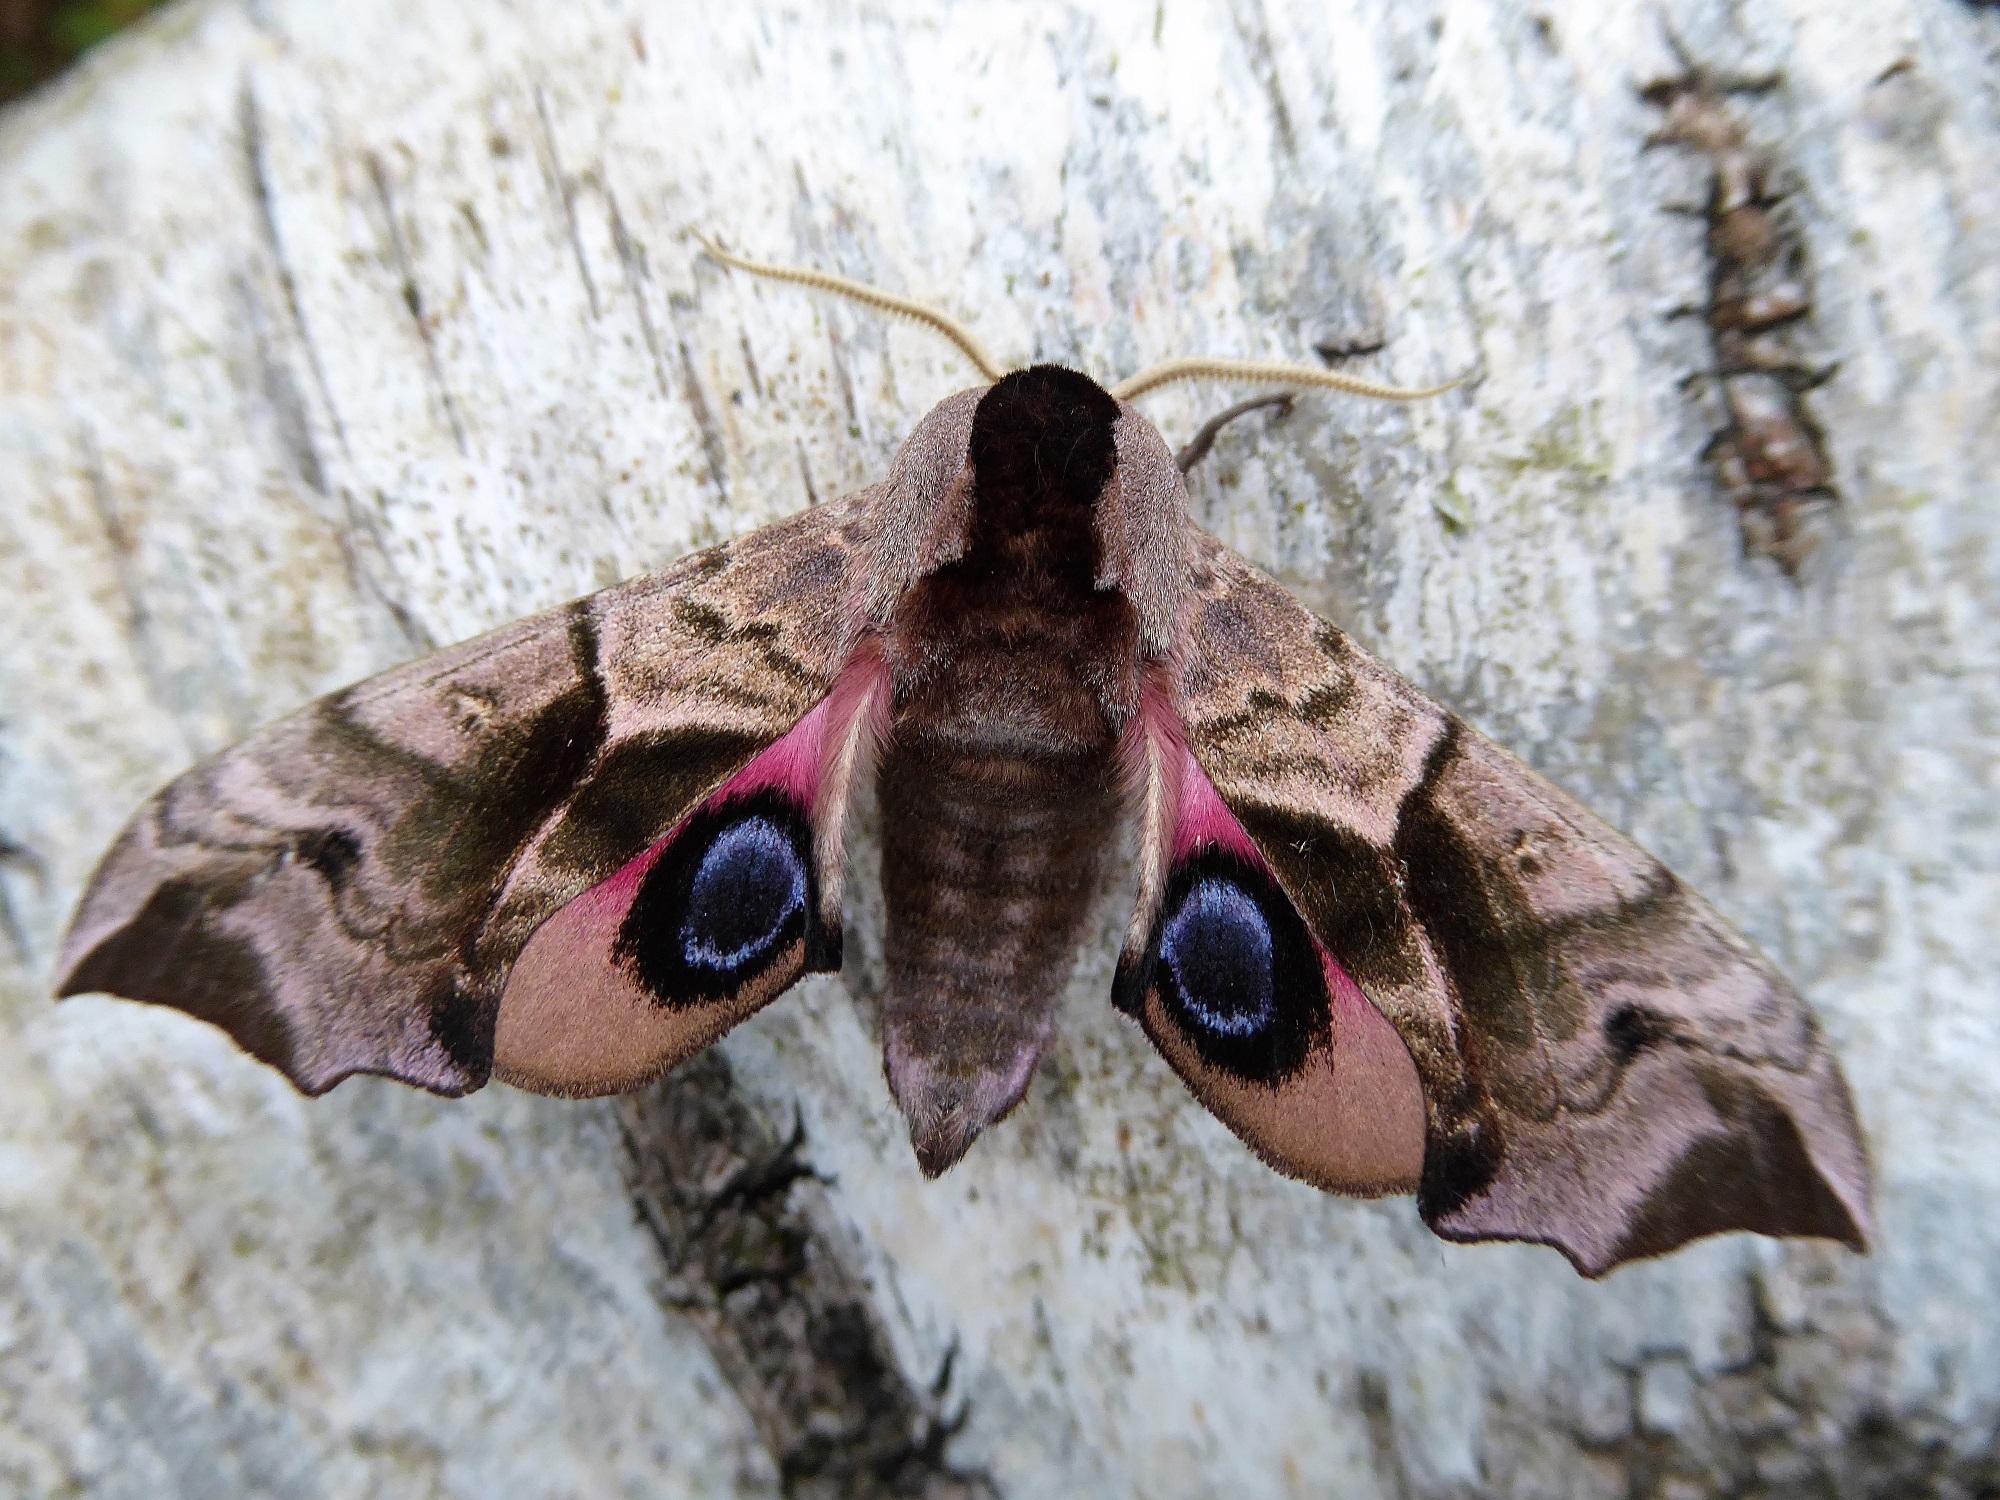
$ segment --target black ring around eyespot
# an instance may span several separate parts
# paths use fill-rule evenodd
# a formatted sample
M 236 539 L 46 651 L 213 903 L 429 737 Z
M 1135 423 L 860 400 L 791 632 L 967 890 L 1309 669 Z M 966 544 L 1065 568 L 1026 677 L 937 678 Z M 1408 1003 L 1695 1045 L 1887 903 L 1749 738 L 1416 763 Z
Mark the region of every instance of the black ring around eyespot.
M 618 933 L 613 952 L 649 992 L 668 1007 L 707 1002 L 734 994 L 766 970 L 803 937 L 807 940 L 808 968 L 818 968 L 819 894 L 811 825 L 802 808 L 774 789 L 699 810 L 647 874 Z
M 1246 1081 L 1275 1084 L 1297 1073 L 1315 1044 L 1327 1037 L 1330 1003 L 1318 952 L 1296 910 L 1266 871 L 1234 855 L 1209 848 L 1174 869 L 1151 942 L 1148 966 L 1168 1017 L 1204 1061 Z

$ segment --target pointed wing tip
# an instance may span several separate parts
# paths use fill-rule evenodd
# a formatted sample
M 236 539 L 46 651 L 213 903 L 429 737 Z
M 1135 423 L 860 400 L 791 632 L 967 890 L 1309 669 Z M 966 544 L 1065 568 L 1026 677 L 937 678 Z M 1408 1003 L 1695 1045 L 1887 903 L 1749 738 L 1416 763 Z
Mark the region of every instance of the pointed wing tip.
M 93 994 L 134 1001 L 146 999 L 129 975 L 121 975 L 114 955 L 105 960 L 111 934 L 88 934 L 85 929 L 85 906 L 80 906 L 60 944 L 52 989 L 55 1001 Z
M 1859 1255 L 1871 1254 L 1870 1232 L 1865 1226 L 1851 1223 L 1847 1232 L 1818 1229 L 1787 1231 L 1725 1227 L 1703 1230 L 1673 1242 L 1639 1247 L 1583 1243 L 1551 1234 L 1496 1234 L 1489 1232 L 1453 1231 L 1445 1226 L 1432 1226 L 1439 1237 L 1459 1244 L 1514 1243 L 1542 1246 L 1560 1254 L 1577 1274 L 1587 1280 L 1600 1281 L 1624 1266 L 1666 1257 L 1700 1240 L 1727 1234 L 1752 1234 L 1771 1239 L 1817 1239 L 1839 1244 Z
M 1836 1070 L 1834 1077 L 1840 1083 L 1845 1127 L 1835 1138 L 1839 1148 L 1836 1160 L 1823 1160 L 1829 1153 L 1812 1142 L 1806 1147 L 1816 1176 L 1832 1207 L 1837 1207 L 1842 1221 L 1838 1232 L 1825 1234 L 1863 1255 L 1870 1253 L 1875 1233 L 1872 1203 L 1872 1168 L 1845 1086 Z
M 85 972 L 106 942 L 125 923 L 106 920 L 94 910 L 106 901 L 106 873 L 120 849 L 116 844 L 106 855 L 75 905 L 59 943 L 54 969 L 53 998 L 59 1000 L 97 992 L 121 998 L 137 998 L 107 987 L 110 978 Z
M 78 972 L 81 967 L 81 960 L 67 952 L 67 938 L 63 950 L 59 955 L 54 978 L 50 988 L 51 999 L 57 1002 L 78 996 L 94 993 L 107 993 L 79 980 Z
M 1695 1241 L 1722 1234 L 1751 1233 L 1774 1239 L 1817 1239 L 1841 1244 L 1858 1254 L 1869 1254 L 1874 1233 L 1869 1197 L 1869 1170 L 1856 1133 L 1828 1142 L 1846 1147 L 1829 1163 L 1825 1151 L 1809 1151 L 1802 1140 L 1792 1170 L 1695 1191 L 1667 1194 L 1648 1205 L 1594 1212 L 1583 1202 L 1526 1201 L 1504 1194 L 1497 1201 L 1483 1190 L 1424 1207 L 1425 1222 L 1441 1239 L 1466 1244 L 1497 1241 L 1543 1245 L 1559 1252 L 1583 1278 L 1598 1280 L 1625 1264 L 1668 1255 Z
M 269 1012 L 252 1011 L 235 1014 L 189 1002 L 191 998 L 153 992 L 160 964 L 134 962 L 129 928 L 118 928 L 93 940 L 81 935 L 85 927 L 82 908 L 63 941 L 52 998 L 56 1003 L 88 994 L 175 1011 L 224 1033 L 240 1050 L 284 1076 L 304 1096 L 320 1097 L 363 1068 L 315 1069 L 300 1060 L 289 1033 Z M 431 1088 L 450 1097 L 467 1090 Z
M 1840 1210 L 1844 1224 L 1822 1231 L 1801 1231 L 1805 1236 L 1830 1239 L 1861 1255 L 1871 1254 L 1875 1233 L 1866 1174 L 1852 1197 L 1837 1184 L 1827 1182 L 1829 1195 Z
M 98 994 L 120 999 L 142 1001 L 146 999 L 129 975 L 119 973 L 114 954 L 107 960 L 107 952 L 121 927 L 88 922 L 90 903 L 96 893 L 95 884 L 77 908 L 59 944 L 52 986 L 52 999 L 59 1001 L 83 995 Z

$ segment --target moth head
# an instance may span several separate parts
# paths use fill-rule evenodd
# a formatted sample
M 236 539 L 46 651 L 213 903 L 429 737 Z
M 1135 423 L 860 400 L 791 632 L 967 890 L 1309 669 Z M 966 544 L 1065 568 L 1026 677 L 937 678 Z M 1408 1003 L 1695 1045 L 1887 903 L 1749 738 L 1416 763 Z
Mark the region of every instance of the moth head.
M 1333 369 L 1281 362 L 1185 356 L 1155 364 L 1107 388 L 1080 372 L 1046 364 L 1008 371 L 963 322 L 929 304 L 814 268 L 771 264 L 740 256 L 696 233 L 702 252 L 721 266 L 830 293 L 924 324 L 953 343 L 989 384 L 948 397 L 930 412 L 899 451 L 879 504 L 873 575 L 867 598 L 869 619 L 882 623 L 913 582 L 964 555 L 973 521 L 977 471 L 984 468 L 996 482 L 1032 473 L 1097 510 L 1096 585 L 1125 592 L 1138 613 L 1146 654 L 1162 657 L 1171 647 L 1180 617 L 1180 591 L 1189 563 L 1182 475 L 1213 440 L 1215 428 L 1259 403 L 1243 403 L 1207 426 L 1178 461 L 1156 429 L 1129 402 L 1165 384 L 1193 381 L 1221 381 L 1313 387 L 1397 402 L 1423 399 L 1452 390 L 1470 376 L 1423 388 L 1399 387 Z M 1047 494 L 1046 484 L 1007 486 Z

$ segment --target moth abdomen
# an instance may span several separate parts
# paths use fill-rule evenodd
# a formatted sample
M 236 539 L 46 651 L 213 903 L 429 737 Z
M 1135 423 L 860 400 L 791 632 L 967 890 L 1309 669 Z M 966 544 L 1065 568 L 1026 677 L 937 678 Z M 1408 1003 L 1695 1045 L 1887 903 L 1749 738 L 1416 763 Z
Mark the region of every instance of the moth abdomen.
M 932 1176 L 955 1163 L 981 1131 L 1017 1104 L 1053 1032 L 1056 1003 L 1075 961 L 1095 897 L 1102 850 L 1113 840 L 1118 806 L 1108 768 L 1074 761 L 1053 765 L 995 757 L 981 777 L 962 757 L 933 762 L 891 757 L 882 776 L 884 902 L 889 973 L 881 1007 L 890 1087 L 908 1118 L 919 1161 Z

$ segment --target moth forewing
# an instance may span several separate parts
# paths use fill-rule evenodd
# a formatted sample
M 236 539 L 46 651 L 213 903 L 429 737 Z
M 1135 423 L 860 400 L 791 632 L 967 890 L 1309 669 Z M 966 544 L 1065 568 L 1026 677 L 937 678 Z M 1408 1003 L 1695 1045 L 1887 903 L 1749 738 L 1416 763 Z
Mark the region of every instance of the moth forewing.
M 826 696 L 849 645 L 863 511 L 840 503 L 406 666 L 314 703 L 185 773 L 144 806 L 92 877 L 64 943 L 59 993 L 95 990 L 176 1006 L 213 1022 L 313 1094 L 356 1072 L 382 1073 L 448 1095 L 480 1087 L 490 1075 L 501 996 L 523 947 L 552 915 L 629 864 Z
M 1441 1235 L 1548 1241 L 1588 1273 L 1730 1227 L 1865 1240 L 1868 1174 L 1843 1081 L 1801 1002 L 1757 953 L 1651 859 L 1374 660 L 1189 521 L 1180 470 L 1153 424 L 1084 375 L 1039 365 L 945 400 L 915 428 L 881 485 L 321 701 L 185 774 L 147 804 L 98 869 L 64 944 L 62 993 L 93 989 L 174 1005 L 216 1023 L 312 1093 L 361 1070 L 456 1094 L 501 1077 L 558 1095 L 629 1090 L 683 1061 L 810 971 L 839 967 L 844 818 L 858 777 L 874 776 L 882 815 L 886 980 L 881 1006 L 885 1071 L 925 1173 L 943 1172 L 1025 1095 L 1078 951 L 1103 857 L 1125 816 L 1141 821 L 1141 890 L 1113 993 L 1201 1100 L 1276 1168 L 1337 1192 L 1409 1192 Z M 1405 398 L 1420 394 L 1312 369 L 1184 360 L 1133 378 L 1131 390 L 1187 375 L 1275 377 Z

